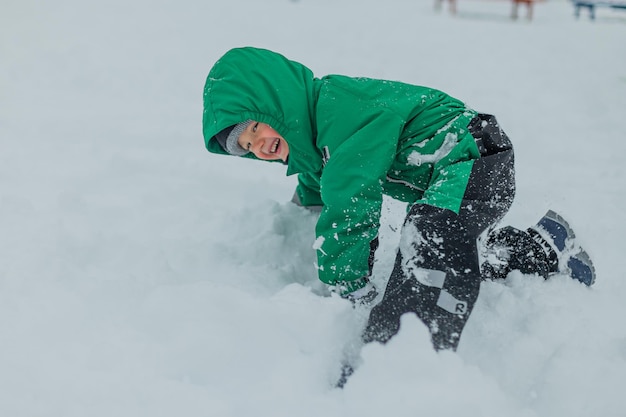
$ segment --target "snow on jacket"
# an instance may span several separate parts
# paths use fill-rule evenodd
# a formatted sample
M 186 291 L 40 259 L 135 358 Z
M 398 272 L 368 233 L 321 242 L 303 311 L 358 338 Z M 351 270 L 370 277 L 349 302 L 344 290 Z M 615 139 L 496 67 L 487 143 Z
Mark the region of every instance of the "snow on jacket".
M 323 205 L 316 227 L 317 239 L 314 246 L 317 251 L 319 276 L 321 281 L 341 288 L 344 293 L 361 288 L 370 272 L 368 262 L 371 241 L 377 237 L 383 193 L 410 204 L 427 204 L 458 212 L 474 159 L 479 158 L 479 151 L 467 128 L 468 123 L 477 114 L 460 101 L 436 89 L 391 81 L 333 75 L 316 78 L 308 67 L 267 50 L 247 47 L 229 50 L 211 69 L 204 90 L 203 132 L 207 149 L 212 153 L 226 154 L 214 137 L 222 129 L 249 119 L 268 124 L 284 137 L 289 146 L 290 152 L 287 163 L 287 175 L 298 174 L 297 196 L 304 206 Z M 256 158 L 250 153 L 243 157 Z

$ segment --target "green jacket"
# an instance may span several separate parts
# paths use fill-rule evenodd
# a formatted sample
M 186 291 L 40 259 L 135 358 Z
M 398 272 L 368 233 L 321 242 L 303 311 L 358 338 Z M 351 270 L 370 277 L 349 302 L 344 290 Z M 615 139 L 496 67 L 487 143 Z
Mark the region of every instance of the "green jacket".
M 307 67 L 270 51 L 253 48 L 238 48 L 228 52 L 211 68 L 204 90 L 203 132 L 207 149 L 212 153 L 227 154 L 213 137 L 222 129 L 249 119 L 269 124 L 287 140 L 290 150 L 286 175 L 299 174 L 296 193 L 304 206 L 324 205 L 316 226 L 319 279 L 327 284 L 339 286 L 344 294 L 363 287 L 370 272 L 368 262 L 371 241 L 377 237 L 383 194 L 413 204 L 427 204 L 458 212 L 474 160 L 480 156 L 477 145 L 466 127 L 476 113 L 460 101 L 438 90 L 399 82 L 334 75 L 316 78 Z M 243 157 L 255 158 L 251 153 Z

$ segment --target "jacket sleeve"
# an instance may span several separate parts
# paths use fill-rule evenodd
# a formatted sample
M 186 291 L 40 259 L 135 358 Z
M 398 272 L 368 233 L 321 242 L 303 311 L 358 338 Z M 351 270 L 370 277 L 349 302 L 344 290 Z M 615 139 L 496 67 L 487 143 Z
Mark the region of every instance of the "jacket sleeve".
M 368 120 L 361 120 L 351 136 L 340 142 L 335 148 L 330 150 L 330 156 L 322 172 L 320 184 L 320 193 L 323 204 L 322 212 L 316 226 L 316 241 L 314 247 L 317 251 L 319 275 L 320 280 L 330 285 L 335 285 L 343 295 L 354 291 L 365 286 L 370 270 L 369 263 L 371 243 L 377 238 L 382 204 L 382 184 L 394 159 L 399 136 L 403 125 L 399 117 L 391 112 L 380 112 Z
M 291 201 L 295 204 L 306 208 L 314 212 L 320 212 L 323 206 L 323 204 L 320 193 L 320 173 L 302 173 L 298 175 L 298 184 Z

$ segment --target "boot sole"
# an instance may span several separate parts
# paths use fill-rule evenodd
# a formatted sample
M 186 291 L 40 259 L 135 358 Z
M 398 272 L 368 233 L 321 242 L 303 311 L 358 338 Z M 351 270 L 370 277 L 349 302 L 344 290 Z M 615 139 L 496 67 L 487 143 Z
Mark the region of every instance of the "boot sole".
M 544 217 L 540 220 L 535 228 L 540 233 L 546 235 L 548 241 L 553 243 L 554 247 L 559 259 L 559 272 L 564 273 L 590 287 L 595 281 L 596 275 L 594 266 L 587 252 L 575 243 L 575 233 L 567 221 L 560 215 L 552 210 L 549 210 Z

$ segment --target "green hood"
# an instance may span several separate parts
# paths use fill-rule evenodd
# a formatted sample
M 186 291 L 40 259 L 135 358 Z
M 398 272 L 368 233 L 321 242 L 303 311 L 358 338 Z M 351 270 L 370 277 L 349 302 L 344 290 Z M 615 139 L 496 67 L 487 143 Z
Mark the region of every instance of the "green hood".
M 227 154 L 221 147 L 214 136 L 223 129 L 249 119 L 270 125 L 286 140 L 290 150 L 287 175 L 303 172 L 318 172 L 321 168 L 322 162 L 321 155 L 315 147 L 315 141 L 317 134 L 314 123 L 316 89 L 314 76 L 311 70 L 301 64 L 289 60 L 279 54 L 266 50 L 245 47 L 231 50 L 216 62 L 209 74 L 204 89 L 203 133 L 207 150 L 219 154 Z M 256 159 L 250 152 L 245 157 Z

